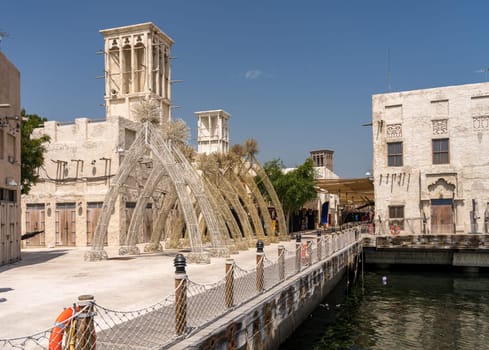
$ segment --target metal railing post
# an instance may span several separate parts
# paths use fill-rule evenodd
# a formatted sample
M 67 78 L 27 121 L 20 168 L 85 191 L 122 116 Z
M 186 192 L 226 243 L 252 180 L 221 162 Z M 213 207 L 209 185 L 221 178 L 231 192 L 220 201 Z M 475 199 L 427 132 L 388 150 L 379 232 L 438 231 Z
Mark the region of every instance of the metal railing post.
M 226 272 L 225 285 L 225 304 L 227 308 L 231 308 L 234 304 L 234 260 L 232 259 L 226 259 L 225 272 Z
M 281 281 L 285 280 L 285 248 L 283 245 L 279 245 L 278 248 L 278 265 L 279 281 Z
M 317 255 L 318 261 L 321 261 L 322 257 L 322 234 L 321 230 L 318 230 L 317 233 Z
M 257 271 L 256 276 L 256 288 L 258 292 L 262 292 L 264 288 L 264 252 L 263 250 L 264 244 L 262 240 L 258 240 L 256 244 L 257 251 L 256 252 L 256 262 L 257 266 L 256 271 Z
M 296 272 L 299 272 L 301 269 L 301 253 L 302 249 L 301 242 L 301 235 L 299 232 L 296 236 Z
M 83 312 L 77 315 L 78 324 L 76 328 L 76 339 L 77 349 L 84 350 L 91 350 L 95 348 L 95 328 L 93 318 L 94 314 L 93 310 L 94 298 L 92 295 L 82 295 L 78 297 L 78 305 Z
M 313 241 L 311 240 L 307 240 L 306 249 L 306 254 L 307 258 L 308 266 L 311 266 L 312 264 L 312 245 Z
M 185 257 L 181 254 L 177 254 L 174 260 L 175 272 L 175 331 L 177 336 L 183 335 L 185 333 L 187 326 L 187 276 L 185 268 L 186 266 L 186 261 Z
M 264 281 L 264 276 L 263 259 L 265 254 L 263 252 L 263 242 L 260 238 L 256 243 L 256 291 L 259 292 L 263 291 Z

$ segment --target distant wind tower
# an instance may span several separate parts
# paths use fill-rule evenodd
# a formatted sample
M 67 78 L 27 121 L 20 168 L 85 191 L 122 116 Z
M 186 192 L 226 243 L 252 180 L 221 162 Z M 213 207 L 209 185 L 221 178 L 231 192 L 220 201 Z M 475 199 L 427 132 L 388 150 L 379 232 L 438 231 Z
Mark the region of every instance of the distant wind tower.
M 9 37 L 9 34 L 7 32 L 3 31 L 0 30 L 0 46 L 1 48 L 1 43 L 3 39 Z
M 485 73 L 485 81 L 489 80 L 487 78 L 487 74 L 489 70 L 489 67 L 487 67 L 476 71 L 476 73 Z
M 387 55 L 388 60 L 387 75 L 387 92 L 391 92 L 391 65 L 390 52 L 390 48 L 388 48 Z

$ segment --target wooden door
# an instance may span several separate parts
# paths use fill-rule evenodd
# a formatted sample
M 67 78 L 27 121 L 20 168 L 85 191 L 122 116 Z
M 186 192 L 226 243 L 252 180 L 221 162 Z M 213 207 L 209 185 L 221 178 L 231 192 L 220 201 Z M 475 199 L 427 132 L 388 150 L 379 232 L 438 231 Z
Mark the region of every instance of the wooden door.
M 91 246 L 96 229 L 96 228 L 103 204 L 103 202 L 88 202 L 87 205 L 87 246 Z M 108 245 L 108 238 L 105 234 L 104 245 Z
M 25 233 L 31 233 L 39 231 L 43 231 L 45 228 L 45 206 L 42 202 L 42 204 L 26 204 L 26 212 Z M 24 244 L 28 247 L 41 247 L 45 246 L 45 234 L 46 233 L 42 232 L 33 237 L 26 240 Z
M 75 222 L 76 216 L 75 203 L 56 203 L 56 246 L 76 246 L 76 226 Z
M 448 199 L 439 199 L 431 201 L 431 231 L 433 234 L 450 233 L 454 233 L 453 210 L 452 200 Z
M 128 234 L 128 231 L 134 211 L 136 204 L 135 202 L 126 202 L 125 207 L 125 213 L 126 223 L 125 228 L 123 232 L 121 232 L 120 241 L 121 246 L 126 244 L 126 238 Z
M 143 239 L 140 243 L 146 243 L 150 242 L 153 228 L 153 213 L 152 204 L 148 203 L 145 209 L 144 218 L 144 228 Z

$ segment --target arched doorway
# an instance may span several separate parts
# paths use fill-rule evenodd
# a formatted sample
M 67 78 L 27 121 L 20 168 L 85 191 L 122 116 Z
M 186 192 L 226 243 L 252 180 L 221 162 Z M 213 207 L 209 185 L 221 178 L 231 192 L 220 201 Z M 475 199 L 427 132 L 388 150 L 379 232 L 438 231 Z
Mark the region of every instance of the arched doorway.
M 431 233 L 438 234 L 455 233 L 454 206 L 453 200 L 454 196 L 455 185 L 449 183 L 443 178 L 439 178 L 436 182 L 428 186 L 430 194 L 430 207 L 431 229 Z

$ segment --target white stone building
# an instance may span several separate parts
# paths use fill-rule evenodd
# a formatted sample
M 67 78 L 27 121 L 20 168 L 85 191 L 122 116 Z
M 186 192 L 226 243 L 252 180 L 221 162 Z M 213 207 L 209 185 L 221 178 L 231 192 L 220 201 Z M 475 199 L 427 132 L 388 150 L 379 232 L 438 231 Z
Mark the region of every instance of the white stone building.
M 463 85 L 374 95 L 372 99 L 373 165 L 377 233 L 399 232 L 414 233 L 466 233 L 487 232 L 487 222 L 489 213 L 489 83 Z
M 197 130 L 198 134 L 197 139 L 197 143 L 198 147 L 197 152 L 206 154 L 217 153 L 227 153 L 229 150 L 229 130 L 228 121 L 231 115 L 224 110 L 220 109 L 218 110 L 200 111 L 195 113 L 197 120 Z
M 98 121 L 80 117 L 71 123 L 46 122 L 43 127 L 35 130 L 38 135 L 47 134 L 52 138 L 47 147 L 44 166 L 40 170 L 40 181 L 22 201 L 24 232 L 44 230 L 44 233 L 26 241 L 25 246 L 90 246 L 105 195 L 109 188 L 111 179 L 117 172 L 124 156 L 124 151 L 129 148 L 141 124 L 133 118 L 132 112 L 136 103 L 146 98 L 152 98 L 160 103 L 161 111 L 160 120 L 170 120 L 171 100 L 170 50 L 174 41 L 152 23 L 145 23 L 100 31 L 105 41 L 104 53 L 106 78 L 105 91 L 106 119 Z M 136 197 L 131 189 L 127 189 L 126 194 L 117 201 L 108 230 L 108 245 L 118 245 L 123 241 L 135 202 Z M 142 242 L 148 239 L 151 234 L 153 209 L 149 200 L 147 208 L 147 215 L 141 235 Z
M 317 201 L 318 221 L 319 225 L 324 226 L 334 226 L 338 221 L 338 207 L 339 201 L 338 196 L 320 188 L 319 189 Z M 334 158 L 334 151 L 325 149 L 315 150 L 309 152 L 314 165 L 316 177 L 317 180 L 336 179 L 340 177 L 333 172 Z
M 310 229 L 314 229 L 321 227 L 333 226 L 337 224 L 339 218 L 338 214 L 339 198 L 336 194 L 330 192 L 320 186 L 321 180 L 328 180 L 339 179 L 339 176 L 333 172 L 334 158 L 334 151 L 325 149 L 316 150 L 310 151 L 310 157 L 313 163 L 317 194 L 316 198 L 306 203 L 303 208 L 293 215 L 291 231 L 296 231 Z M 282 172 L 287 173 L 297 168 L 284 168 Z
M 21 217 L 20 194 L 20 182 L 21 178 L 20 159 L 21 146 L 20 119 L 20 74 L 17 68 L 8 59 L 1 51 L 0 53 L 0 265 L 12 263 L 21 259 L 20 251 L 21 231 L 20 219 Z

